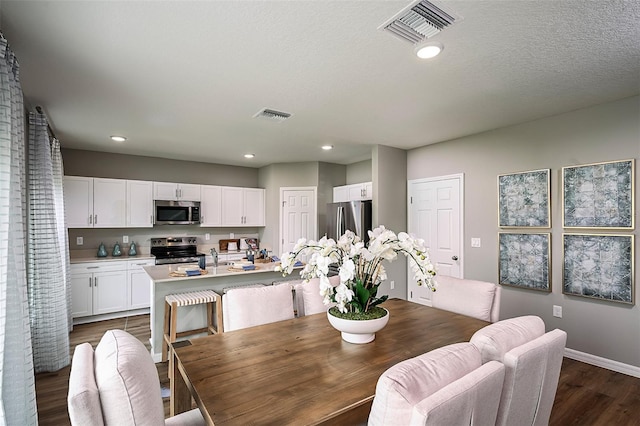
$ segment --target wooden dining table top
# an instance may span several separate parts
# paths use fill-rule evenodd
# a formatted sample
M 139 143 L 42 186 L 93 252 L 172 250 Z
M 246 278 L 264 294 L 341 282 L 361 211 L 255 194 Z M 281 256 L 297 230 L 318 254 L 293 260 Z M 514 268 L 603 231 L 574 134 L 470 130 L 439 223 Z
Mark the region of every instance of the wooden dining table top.
M 187 344 L 175 346 L 174 374 L 176 385 L 172 384 L 172 410 L 173 414 L 187 409 L 192 396 L 209 424 L 222 425 L 278 424 L 338 424 L 366 422 L 378 379 L 385 370 L 402 361 L 450 344 L 468 341 L 475 331 L 489 324 L 488 322 L 399 299 L 390 299 L 382 305 L 390 311 L 390 319 L 385 328 L 378 332 L 373 342 L 361 345 L 348 343 L 342 340 L 339 332 L 330 325 L 325 314 L 317 314 L 190 340 Z M 178 408 L 173 412 L 174 401 Z

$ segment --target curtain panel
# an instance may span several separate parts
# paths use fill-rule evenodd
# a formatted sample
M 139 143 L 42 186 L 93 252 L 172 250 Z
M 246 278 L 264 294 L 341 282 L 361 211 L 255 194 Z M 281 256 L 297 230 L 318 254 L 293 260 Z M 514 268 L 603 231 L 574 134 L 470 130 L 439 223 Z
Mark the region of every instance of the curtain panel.
M 19 65 L 5 38 L 0 33 L 0 425 L 37 425 L 37 414 L 27 291 L 26 264 L 26 216 L 27 210 L 26 191 L 25 124 L 23 97 L 19 81 Z
M 62 202 L 62 176 L 54 176 L 54 168 L 52 158 L 52 144 L 49 135 L 47 118 L 42 114 L 29 113 L 28 182 L 29 212 L 27 251 L 27 282 L 34 365 L 35 373 L 56 371 L 70 364 L 69 347 L 69 306 L 68 301 L 69 285 L 68 254 L 62 246 L 66 243 L 64 221 L 64 208 Z M 60 163 L 57 172 L 61 172 L 62 168 Z

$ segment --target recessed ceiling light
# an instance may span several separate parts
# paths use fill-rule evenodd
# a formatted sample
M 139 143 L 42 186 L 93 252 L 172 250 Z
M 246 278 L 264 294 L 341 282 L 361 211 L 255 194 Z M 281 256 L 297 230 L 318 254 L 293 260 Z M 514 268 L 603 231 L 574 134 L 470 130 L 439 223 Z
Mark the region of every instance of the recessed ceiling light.
M 333 149 L 333 146 L 331 145 L 323 145 L 322 148 L 324 150 L 329 150 Z
M 432 41 L 426 43 L 422 43 L 416 46 L 415 52 L 418 57 L 422 59 L 427 59 L 432 58 L 440 54 L 444 47 L 441 43 Z
M 126 141 L 126 138 L 121 136 L 111 136 L 111 139 L 116 142 L 122 142 Z
M 255 156 L 255 154 L 247 153 L 249 154 L 244 154 L 244 157 L 248 159 L 254 158 Z

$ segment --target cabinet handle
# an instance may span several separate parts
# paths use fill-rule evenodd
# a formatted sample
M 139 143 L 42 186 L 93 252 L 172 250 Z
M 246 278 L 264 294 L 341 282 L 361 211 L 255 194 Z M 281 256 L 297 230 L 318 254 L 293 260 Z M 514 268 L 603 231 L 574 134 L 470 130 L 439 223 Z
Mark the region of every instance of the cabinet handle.
M 92 222 L 93 218 L 93 215 L 90 215 L 89 218 L 89 224 L 90 224 L 94 223 Z
M 89 286 L 91 289 L 92 285 L 92 279 L 93 278 L 89 277 Z
M 100 267 L 98 266 L 89 266 L 91 267 L 87 267 L 87 269 L 97 269 Z
M 97 225 L 97 214 L 95 214 L 94 217 L 94 225 Z
M 98 285 L 98 278 L 96 277 L 94 277 L 94 287 L 97 287 Z

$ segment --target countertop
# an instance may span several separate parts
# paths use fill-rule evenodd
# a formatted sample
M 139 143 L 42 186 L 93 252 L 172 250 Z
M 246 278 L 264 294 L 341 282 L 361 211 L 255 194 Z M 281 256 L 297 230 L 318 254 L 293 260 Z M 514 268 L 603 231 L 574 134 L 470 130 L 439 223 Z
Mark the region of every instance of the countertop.
M 72 264 L 94 262 L 101 262 L 118 261 L 141 260 L 154 260 L 156 256 L 146 255 L 137 255 L 135 256 L 121 256 L 115 257 L 111 256 L 103 257 L 99 257 L 95 256 L 91 257 L 78 257 L 70 258 L 70 263 Z
M 206 269 L 208 274 L 192 276 L 176 277 L 169 276 L 169 273 L 176 270 L 178 266 L 185 266 L 176 264 L 168 265 L 163 265 L 145 266 L 143 268 L 155 283 L 190 281 L 201 279 L 230 276 L 244 276 L 254 274 L 259 274 L 267 272 L 274 272 L 274 269 L 280 262 L 272 262 L 270 263 L 258 263 L 255 270 L 245 271 L 241 271 L 231 270 L 228 265 L 219 265 L 218 267 L 208 266 Z

